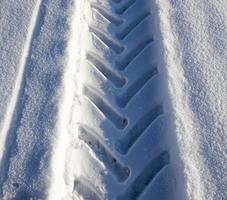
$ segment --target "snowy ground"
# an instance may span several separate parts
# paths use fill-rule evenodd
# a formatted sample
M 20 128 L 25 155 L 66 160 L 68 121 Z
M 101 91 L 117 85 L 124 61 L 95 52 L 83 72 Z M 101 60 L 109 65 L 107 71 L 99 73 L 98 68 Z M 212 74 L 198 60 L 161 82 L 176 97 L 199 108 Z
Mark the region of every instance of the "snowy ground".
M 223 200 L 227 198 L 227 158 L 226 154 L 227 112 L 227 2 L 223 0 L 94 0 L 0 0 L 0 199 L 8 200 L 15 199 L 83 199 L 87 200 L 118 199 L 132 200 L 137 199 L 208 199 Z

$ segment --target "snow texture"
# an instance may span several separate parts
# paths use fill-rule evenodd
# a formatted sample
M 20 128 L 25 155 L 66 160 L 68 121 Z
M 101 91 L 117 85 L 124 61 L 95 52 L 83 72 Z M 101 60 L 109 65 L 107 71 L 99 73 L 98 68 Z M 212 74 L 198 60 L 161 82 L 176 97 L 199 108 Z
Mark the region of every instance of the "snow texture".
M 176 1 L 172 0 L 168 4 L 160 1 L 161 16 L 163 14 L 163 22 L 162 29 L 167 51 L 166 55 L 169 85 L 172 98 L 172 106 L 175 114 L 176 132 L 177 136 L 185 173 L 186 189 L 189 199 L 226 199 L 227 194 L 226 190 L 227 184 L 227 163 L 226 147 L 227 141 L 226 137 L 227 129 L 227 105 L 226 101 L 227 97 L 227 70 L 226 66 L 227 62 L 227 5 L 226 1 Z
M 223 200 L 227 198 L 227 136 L 227 4 L 226 0 L 57 0 L 0 0 L 0 199 L 6 200 L 47 199 L 83 199 L 88 200 L 119 199 L 129 200 L 138 199 L 168 199 Z

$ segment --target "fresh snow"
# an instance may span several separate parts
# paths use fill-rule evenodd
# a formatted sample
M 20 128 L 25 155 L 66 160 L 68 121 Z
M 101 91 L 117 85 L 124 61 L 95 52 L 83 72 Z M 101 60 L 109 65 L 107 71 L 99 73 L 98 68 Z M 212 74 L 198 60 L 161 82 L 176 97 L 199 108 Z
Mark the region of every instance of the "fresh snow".
M 176 132 L 181 156 L 184 165 L 185 181 L 185 186 L 189 199 L 226 199 L 227 195 L 227 163 L 226 147 L 227 141 L 226 137 L 227 129 L 227 105 L 226 101 L 227 97 L 227 70 L 226 66 L 227 60 L 227 5 L 226 1 L 175 1 L 173 0 L 168 3 L 164 3 L 160 0 L 160 13 L 162 24 L 162 30 L 164 41 L 166 48 L 167 67 L 170 93 L 172 100 L 172 105 L 175 115 Z
M 116 194 L 123 191 L 123 186 L 115 182 L 108 170 L 115 170 L 115 176 L 123 180 L 125 175 L 134 178 L 146 166 L 151 166 L 149 159 L 160 161 L 159 150 L 168 146 L 171 164 L 166 164 L 152 181 L 152 187 L 144 189 L 140 199 L 157 199 L 156 195 L 168 199 L 223 200 L 227 198 L 227 158 L 226 154 L 227 138 L 227 30 L 227 0 L 137 0 L 138 10 L 151 6 L 152 19 L 156 22 L 148 26 L 155 35 L 157 41 L 155 62 L 159 63 L 158 70 L 160 75 L 153 80 L 161 82 L 161 86 L 146 86 L 155 91 L 147 96 L 152 97 L 149 101 L 140 95 L 142 106 L 128 111 L 122 111 L 124 115 L 130 114 L 129 125 L 137 120 L 148 104 L 158 102 L 163 98 L 165 99 L 163 104 L 165 116 L 150 128 L 159 134 L 149 138 L 148 131 L 144 134 L 146 138 L 138 142 L 139 147 L 153 151 L 157 155 L 136 152 L 136 147 L 130 149 L 134 155 L 127 157 L 112 150 L 118 134 L 102 113 L 95 110 L 84 95 L 84 84 L 103 91 L 98 95 L 106 98 L 112 103 L 115 92 L 105 76 L 99 70 L 91 69 L 85 61 L 87 51 L 95 51 L 97 55 L 109 61 L 119 54 L 109 53 L 108 48 L 113 48 L 116 52 L 121 51 L 120 44 L 115 42 L 109 37 L 104 39 L 106 44 L 90 34 L 90 24 L 107 33 L 115 32 L 113 26 L 106 26 L 108 22 L 91 7 L 112 9 L 111 5 L 122 0 L 17 0 L 0 0 L 0 193 L 0 199 L 6 200 L 17 199 L 89 199 L 93 200 L 114 199 Z M 118 171 L 113 167 L 107 166 L 86 142 L 80 139 L 80 123 L 89 125 L 97 133 L 95 141 L 100 141 L 108 156 L 115 159 L 115 155 L 119 155 Z M 126 70 L 129 76 L 127 80 L 129 84 L 141 73 L 133 74 Z M 120 76 L 112 69 L 110 78 L 115 77 L 115 83 L 120 83 Z M 103 12 L 114 23 L 120 23 L 115 15 Z M 131 190 L 116 199 L 129 198 Z M 126 20 L 136 17 L 138 13 L 126 15 Z M 162 133 L 156 128 L 165 122 Z M 128 174 L 126 165 L 130 165 L 132 173 Z M 114 116 L 122 116 L 118 113 L 107 110 Z M 126 46 L 133 46 L 126 37 Z M 116 109 L 107 102 L 107 109 Z M 129 186 L 134 184 L 130 180 L 124 184 Z M 144 38 L 135 38 L 135 43 Z M 120 130 L 121 123 L 115 120 Z M 82 177 L 90 177 L 91 182 Z M 163 158 L 163 162 L 167 162 L 168 158 Z M 159 89 L 163 90 L 160 98 Z M 163 185 L 167 187 L 162 192 Z M 159 139 L 163 140 L 159 145 Z M 99 51 L 104 53 L 99 55 Z

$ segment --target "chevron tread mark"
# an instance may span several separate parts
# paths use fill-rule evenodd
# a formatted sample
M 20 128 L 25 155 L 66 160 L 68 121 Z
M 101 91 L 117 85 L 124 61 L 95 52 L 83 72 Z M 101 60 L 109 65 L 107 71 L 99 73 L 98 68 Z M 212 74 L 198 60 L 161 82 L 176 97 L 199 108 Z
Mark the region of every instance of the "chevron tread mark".
M 114 108 L 110 104 L 110 103 L 102 98 L 95 89 L 90 86 L 84 86 L 83 90 L 83 94 L 102 112 L 118 129 L 123 129 L 128 124 L 128 120 L 123 116 Z
M 90 146 L 90 147 L 96 154 L 99 158 L 111 171 L 114 176 L 118 178 L 116 179 L 121 182 L 127 179 L 130 173 L 130 172 L 129 168 L 122 165 L 108 148 L 103 145 L 104 142 L 100 140 L 97 136 L 98 134 L 93 130 L 85 126 L 80 126 L 79 137 L 81 139 Z
M 160 50 L 147 48 L 156 42 L 155 31 L 151 27 L 154 13 L 145 6 L 150 5 L 141 3 L 143 0 L 108 0 L 106 6 L 96 1 L 91 3 L 91 12 L 96 11 L 105 18 L 103 22 L 107 27 L 97 27 L 96 22 L 89 24 L 89 32 L 90 36 L 95 36 L 90 49 L 86 49 L 85 56 L 86 61 L 100 72 L 105 77 L 105 81 L 100 77 L 99 84 L 83 82 L 82 87 L 83 89 L 82 94 L 93 108 L 89 118 L 94 118 L 101 113 L 102 117 L 99 122 L 86 124 L 82 118 L 79 127 L 79 138 L 94 154 L 97 159 L 104 165 L 108 172 L 107 175 L 101 175 L 105 190 L 102 197 L 91 185 L 90 182 L 95 181 L 77 178 L 74 185 L 75 191 L 83 193 L 85 191 L 96 200 L 102 199 L 109 200 L 133 200 L 140 199 L 141 195 L 146 192 L 147 188 L 153 187 L 152 182 L 167 165 L 171 164 L 169 148 L 163 141 L 159 141 L 156 147 L 149 145 L 147 140 L 158 137 L 164 129 L 160 128 L 165 119 L 164 98 L 162 95 L 162 84 L 158 82 L 161 75 L 159 68 L 159 64 L 156 58 L 158 54 L 154 54 Z M 98 48 L 95 40 L 100 40 L 105 47 Z M 140 12 L 133 18 L 132 12 Z M 150 50 L 150 56 L 146 53 Z M 146 96 L 150 98 L 145 101 Z
M 142 171 L 136 178 L 132 183 L 126 190 L 125 192 L 118 197 L 118 200 L 134 200 L 138 199 L 138 198 L 146 188 L 152 180 L 165 166 L 169 164 L 170 161 L 168 152 L 164 151 L 159 155 L 148 163 Z

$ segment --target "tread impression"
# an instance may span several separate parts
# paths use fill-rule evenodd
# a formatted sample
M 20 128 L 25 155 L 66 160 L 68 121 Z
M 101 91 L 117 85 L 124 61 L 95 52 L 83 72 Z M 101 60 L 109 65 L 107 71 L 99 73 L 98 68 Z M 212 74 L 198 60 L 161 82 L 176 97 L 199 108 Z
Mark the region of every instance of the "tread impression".
M 112 84 L 111 88 L 114 92 L 114 101 L 111 101 L 99 92 L 100 88 L 86 84 L 83 85 L 83 94 L 90 103 L 96 108 L 96 112 L 100 112 L 105 116 L 107 120 L 113 124 L 113 130 L 116 130 L 116 141 L 111 141 L 113 145 L 110 147 L 106 142 L 108 138 L 104 139 L 100 137 L 94 128 L 82 123 L 79 126 L 79 138 L 96 154 L 98 159 L 107 167 L 113 177 L 119 184 L 124 183 L 123 190 L 116 194 L 115 199 L 120 200 L 131 200 L 138 199 L 157 174 L 167 165 L 170 163 L 169 152 L 164 150 L 150 160 L 142 170 L 132 180 L 131 171 L 131 167 L 124 162 L 124 158 L 128 157 L 131 149 L 136 148 L 137 142 L 143 138 L 143 134 L 148 127 L 158 120 L 160 116 L 164 114 L 162 102 L 156 105 L 149 106 L 137 120 L 131 124 L 130 119 L 131 116 L 127 116 L 128 109 L 134 109 L 134 102 L 137 101 L 135 97 L 141 94 L 146 84 L 155 76 L 159 75 L 158 67 L 154 64 L 153 65 L 146 63 L 146 59 L 140 66 L 142 70 L 145 69 L 136 80 L 131 80 L 130 85 L 127 80 L 129 79 L 128 75 L 131 69 L 130 67 L 138 57 L 142 57 L 144 51 L 154 40 L 153 35 L 136 35 L 140 40 L 133 45 L 129 45 L 124 41 L 129 39 L 129 35 L 138 33 L 136 31 L 143 28 L 143 22 L 151 15 L 150 11 L 143 11 L 134 19 L 127 23 L 126 12 L 135 12 L 134 6 L 139 0 L 109 0 L 113 9 L 109 9 L 97 3 L 91 2 L 91 10 L 99 13 L 104 19 L 108 20 L 115 31 L 104 31 L 92 25 L 89 25 L 90 34 L 94 36 L 104 44 L 115 55 L 108 60 L 99 54 L 100 49 L 95 50 L 88 50 L 86 53 L 86 61 L 104 75 L 107 80 Z M 79 177 L 74 183 L 74 190 L 81 194 L 86 199 L 102 200 L 101 196 L 93 187 L 89 181 Z M 109 132 L 104 127 L 103 131 Z M 138 8 L 136 12 L 141 12 Z M 135 42 L 131 39 L 131 43 Z M 145 29 L 144 32 L 149 31 Z

